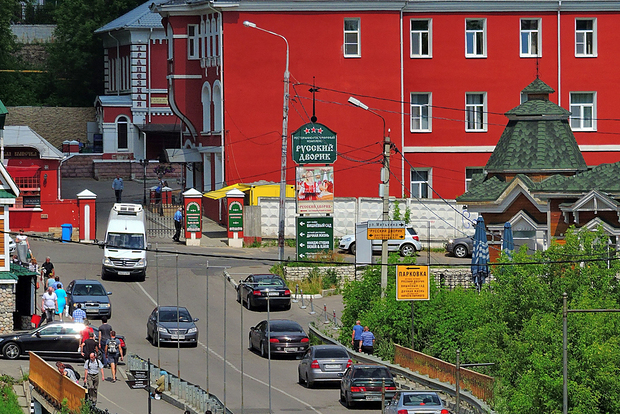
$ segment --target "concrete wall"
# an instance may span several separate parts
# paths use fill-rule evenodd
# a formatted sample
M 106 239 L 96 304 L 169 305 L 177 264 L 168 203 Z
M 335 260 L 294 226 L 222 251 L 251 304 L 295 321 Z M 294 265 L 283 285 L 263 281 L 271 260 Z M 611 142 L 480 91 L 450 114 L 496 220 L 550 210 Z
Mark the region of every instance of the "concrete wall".
M 37 24 L 33 25 L 11 25 L 11 29 L 18 43 L 45 43 L 52 42 L 54 39 L 53 32 L 57 25 L 45 24 Z

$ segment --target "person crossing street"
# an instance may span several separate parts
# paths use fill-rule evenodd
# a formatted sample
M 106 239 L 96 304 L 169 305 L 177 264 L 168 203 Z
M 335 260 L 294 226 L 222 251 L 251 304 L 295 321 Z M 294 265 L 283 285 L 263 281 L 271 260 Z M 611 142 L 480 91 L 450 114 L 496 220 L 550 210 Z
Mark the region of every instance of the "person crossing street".
M 97 403 L 97 397 L 99 382 L 100 381 L 99 372 L 101 372 L 101 380 L 105 380 L 103 365 L 100 360 L 96 359 L 96 355 L 93 351 L 86 360 L 84 364 L 85 373 L 84 376 L 84 384 L 87 388 L 88 392 L 88 399 L 94 407 Z

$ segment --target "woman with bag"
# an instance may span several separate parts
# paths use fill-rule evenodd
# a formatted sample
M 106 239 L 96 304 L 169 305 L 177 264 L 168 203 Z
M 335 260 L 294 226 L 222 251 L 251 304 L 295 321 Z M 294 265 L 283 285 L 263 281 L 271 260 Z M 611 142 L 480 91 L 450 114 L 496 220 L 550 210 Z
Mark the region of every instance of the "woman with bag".
M 66 304 L 66 300 L 67 294 L 63 287 L 62 283 L 58 282 L 58 287 L 55 291 L 57 298 L 57 308 L 56 312 L 59 316 L 59 320 L 63 322 L 63 313 L 65 309 Z

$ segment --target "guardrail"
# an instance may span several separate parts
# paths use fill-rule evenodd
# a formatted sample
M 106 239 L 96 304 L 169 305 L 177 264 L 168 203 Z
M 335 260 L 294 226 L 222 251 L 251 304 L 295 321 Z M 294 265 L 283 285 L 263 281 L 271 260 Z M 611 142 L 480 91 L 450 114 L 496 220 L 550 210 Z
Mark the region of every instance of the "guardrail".
M 202 414 L 209 410 L 214 414 L 232 414 L 216 396 L 205 391 L 200 387 L 184 380 L 151 363 L 149 367 L 148 361 L 135 354 L 129 354 L 126 361 L 129 376 L 132 370 L 149 372 L 149 391 L 156 389 L 153 385 L 157 379 L 161 377 L 161 371 L 165 372 L 164 376 L 165 384 L 164 399 L 170 398 L 170 402 L 196 414 Z
M 29 352 L 29 381 L 37 391 L 47 398 L 56 408 L 60 409 L 63 400 L 67 399 L 67 406 L 70 411 L 79 412 L 81 406 L 85 397 L 85 389 L 64 375 L 61 375 L 57 368 L 53 367 L 40 357 L 33 352 Z
M 412 371 L 410 369 L 384 361 L 375 356 L 356 352 L 349 349 L 349 352 L 359 361 L 363 363 L 378 363 L 387 366 L 394 375 L 398 375 L 408 380 L 432 389 L 440 391 L 454 397 L 456 396 L 456 389 L 452 385 L 428 377 Z M 470 393 L 465 391 L 460 391 L 460 401 L 468 404 L 479 413 L 496 413 L 487 404 Z M 318 337 L 324 342 L 344 346 L 334 339 L 322 333 L 319 329 L 312 325 L 309 325 L 309 332 Z

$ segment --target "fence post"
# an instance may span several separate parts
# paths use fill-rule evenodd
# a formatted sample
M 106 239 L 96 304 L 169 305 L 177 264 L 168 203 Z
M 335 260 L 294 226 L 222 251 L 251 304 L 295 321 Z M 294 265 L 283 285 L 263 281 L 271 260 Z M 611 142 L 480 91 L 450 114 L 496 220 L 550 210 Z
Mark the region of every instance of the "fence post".
M 293 303 L 297 303 L 298 301 L 297 299 L 299 286 L 297 283 L 295 287 L 295 291 L 294 298 L 292 300 Z
M 304 304 L 304 300 L 303 289 L 301 289 L 301 309 L 305 309 L 308 307 Z
M 334 309 L 333 314 L 333 321 L 334 325 L 333 329 L 336 330 L 338 330 L 339 329 L 337 323 L 336 312 Z
M 312 315 L 316 314 L 315 310 L 314 312 L 314 307 L 313 300 L 312 296 L 310 297 L 310 301 L 311 311 L 308 313 Z
M 328 324 L 329 323 L 328 319 L 327 308 L 326 304 L 324 304 L 324 309 L 325 319 L 324 324 Z

